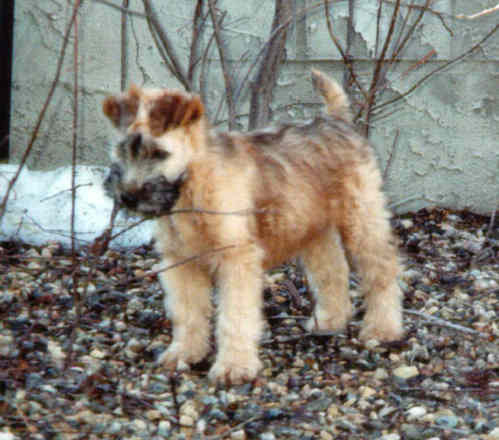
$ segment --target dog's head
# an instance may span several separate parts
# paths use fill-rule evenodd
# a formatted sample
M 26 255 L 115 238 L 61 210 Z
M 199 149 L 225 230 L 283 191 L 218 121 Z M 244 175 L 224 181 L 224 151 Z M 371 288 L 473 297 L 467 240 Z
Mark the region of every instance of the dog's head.
M 111 154 L 112 160 L 111 170 L 104 184 L 107 193 L 121 205 L 133 211 L 149 216 L 159 216 L 168 213 L 178 199 L 182 185 L 188 174 L 189 163 L 193 160 L 198 148 L 200 133 L 203 129 L 203 120 L 204 108 L 199 97 L 178 91 L 150 89 L 141 89 L 132 86 L 127 93 L 109 97 L 103 102 L 103 112 L 118 129 L 124 134 L 124 138 L 114 147 Z

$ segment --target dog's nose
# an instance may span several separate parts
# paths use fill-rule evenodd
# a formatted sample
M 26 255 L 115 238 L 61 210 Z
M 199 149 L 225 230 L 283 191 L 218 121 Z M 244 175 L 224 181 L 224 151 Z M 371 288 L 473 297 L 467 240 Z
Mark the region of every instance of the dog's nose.
M 127 207 L 131 209 L 135 208 L 137 204 L 138 201 L 136 195 L 129 193 L 125 193 L 121 194 L 121 202 Z

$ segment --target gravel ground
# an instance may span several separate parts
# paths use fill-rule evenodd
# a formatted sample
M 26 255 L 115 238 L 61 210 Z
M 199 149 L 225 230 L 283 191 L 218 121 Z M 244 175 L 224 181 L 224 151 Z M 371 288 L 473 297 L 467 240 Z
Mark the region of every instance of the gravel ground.
M 361 311 L 356 315 L 346 331 L 336 335 L 307 333 L 299 326 L 312 308 L 300 273 L 293 264 L 274 270 L 268 277 L 265 312 L 269 324 L 262 342 L 261 354 L 265 368 L 255 383 L 229 388 L 214 387 L 205 377 L 214 356 L 184 372 L 168 373 L 153 362 L 170 342 L 171 324 L 163 315 L 161 291 L 152 267 L 158 261 L 150 246 L 124 252 L 108 251 L 101 257 L 82 250 L 75 265 L 70 255 L 54 242 L 41 248 L 15 243 L 0 243 L 0 439 L 321 439 L 434 439 L 499 439 L 499 228 L 491 226 L 490 219 L 463 212 L 423 211 L 394 220 L 406 266 L 401 281 L 404 292 L 406 338 L 394 343 L 380 345 L 372 341 L 364 345 L 357 340 Z M 360 304 L 354 277 L 351 285 L 355 303 Z

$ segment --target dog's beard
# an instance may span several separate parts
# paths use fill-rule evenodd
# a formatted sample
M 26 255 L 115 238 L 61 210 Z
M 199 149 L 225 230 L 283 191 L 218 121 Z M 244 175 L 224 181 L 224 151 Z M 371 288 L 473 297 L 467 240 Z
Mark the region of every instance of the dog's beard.
M 121 182 L 122 173 L 118 165 L 113 164 L 107 177 L 104 183 L 104 188 L 108 196 L 115 200 L 119 207 L 131 214 L 138 214 L 144 217 L 157 217 L 167 215 L 171 210 L 177 201 L 180 195 L 180 189 L 184 180 L 182 175 L 175 182 L 169 182 L 162 176 L 160 176 L 145 182 L 142 186 L 132 191 L 124 191 Z

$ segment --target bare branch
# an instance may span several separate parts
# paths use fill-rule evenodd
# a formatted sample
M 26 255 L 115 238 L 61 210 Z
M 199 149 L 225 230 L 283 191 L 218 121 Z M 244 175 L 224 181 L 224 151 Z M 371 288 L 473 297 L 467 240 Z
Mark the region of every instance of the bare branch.
M 494 12 L 499 11 L 499 4 L 495 5 L 497 6 L 487 9 L 486 9 L 478 13 L 476 13 L 472 15 L 464 15 L 462 14 L 456 15 L 456 18 L 461 19 L 471 20 L 490 14 Z
M 128 61 L 128 37 L 127 28 L 128 14 L 129 0 L 123 0 L 123 10 L 121 20 L 121 83 L 121 91 L 125 90 L 127 83 Z
M 284 60 L 288 26 L 280 26 L 284 23 L 291 22 L 293 12 L 292 3 L 287 0 L 276 0 L 275 5 L 275 11 L 271 31 L 271 36 L 276 29 L 280 29 L 267 47 L 259 68 L 254 80 L 251 85 L 250 111 L 249 114 L 249 129 L 253 129 L 264 125 L 271 119 L 271 110 L 270 103 L 279 72 L 280 66 Z
M 143 0 L 144 8 L 146 12 L 147 20 L 152 33 L 157 35 L 168 58 L 169 62 L 167 65 L 172 73 L 183 85 L 189 92 L 192 88 L 182 65 L 180 62 L 173 45 L 168 36 L 161 25 L 159 20 L 149 0 Z
M 392 145 L 384 172 L 383 173 L 383 181 L 386 182 L 388 175 L 389 171 L 391 167 L 395 151 L 397 147 L 400 131 L 401 130 L 397 129 Z
M 418 81 L 405 92 L 398 96 L 394 98 L 375 106 L 371 110 L 372 112 L 377 111 L 402 99 L 410 94 L 425 82 L 431 77 L 440 71 L 445 69 L 451 65 L 454 64 L 472 53 L 482 46 L 499 28 L 499 23 L 481 40 L 467 51 L 452 60 L 451 60 L 436 68 Z
M 204 0 L 197 0 L 197 2 L 194 13 L 192 31 L 192 32 L 189 61 L 189 65 L 187 74 L 187 78 L 191 85 L 193 83 L 194 71 L 197 64 L 198 64 L 199 58 L 198 54 L 199 50 L 200 37 L 206 21 L 207 15 L 203 16 L 203 8 Z
M 214 30 L 215 39 L 218 50 L 225 83 L 225 94 L 229 117 L 229 124 L 228 122 L 229 129 L 233 129 L 234 127 L 236 116 L 235 103 L 232 82 L 224 50 L 224 45 L 222 39 L 219 21 L 217 19 L 213 0 L 208 0 L 208 4 Z
M 18 168 L 14 176 L 10 181 L 6 192 L 0 206 L 0 224 L 6 211 L 7 202 L 11 192 L 21 173 L 26 163 L 28 157 L 38 136 L 39 131 L 59 81 L 71 32 L 79 10 L 80 3 L 78 1 L 73 7 L 72 15 L 65 31 L 58 61 L 55 75 L 51 85 L 50 89 L 39 116 L 27 147 L 22 157 Z
M 329 6 L 329 0 L 324 0 L 325 12 L 326 19 L 328 32 L 332 41 L 337 49 L 340 53 L 347 69 L 348 69 L 350 78 L 361 93 L 366 101 L 368 100 L 368 95 L 364 88 L 358 80 L 353 67 L 351 60 L 347 54 L 343 49 L 339 41 L 335 35 L 333 29 L 332 22 L 330 17 Z
M 110 1 L 106 0 L 92 0 L 95 2 L 103 4 L 110 7 L 121 11 L 126 13 L 127 15 L 131 15 L 138 16 L 144 18 L 146 18 L 146 14 L 145 14 L 141 12 L 129 9 L 119 5 L 115 4 Z
M 237 102 L 248 82 L 252 72 L 260 60 L 262 56 L 266 51 L 268 46 L 272 43 L 273 39 L 277 37 L 282 29 L 288 26 L 293 23 L 297 18 L 305 16 L 309 12 L 314 9 L 320 7 L 322 4 L 322 0 L 321 2 L 302 9 L 296 12 L 296 17 L 293 17 L 280 25 L 272 32 L 267 41 L 262 47 L 256 56 L 254 61 L 247 71 L 245 77 L 241 81 L 234 94 L 234 98 L 235 102 Z
M 420 317 L 424 319 L 429 325 L 433 325 L 447 328 L 464 333 L 470 334 L 486 338 L 490 337 L 487 334 L 473 329 L 449 322 L 440 318 L 429 315 L 419 311 L 413 310 L 404 309 L 404 313 L 411 315 Z
M 380 81 L 380 74 L 385 61 L 385 57 L 393 35 L 394 29 L 400 6 L 400 0 L 397 0 L 395 5 L 387 35 L 380 55 L 376 62 L 371 85 L 369 89 L 368 98 L 366 106 L 366 113 L 364 129 L 367 137 L 369 130 L 369 122 L 377 91 L 377 87 Z

